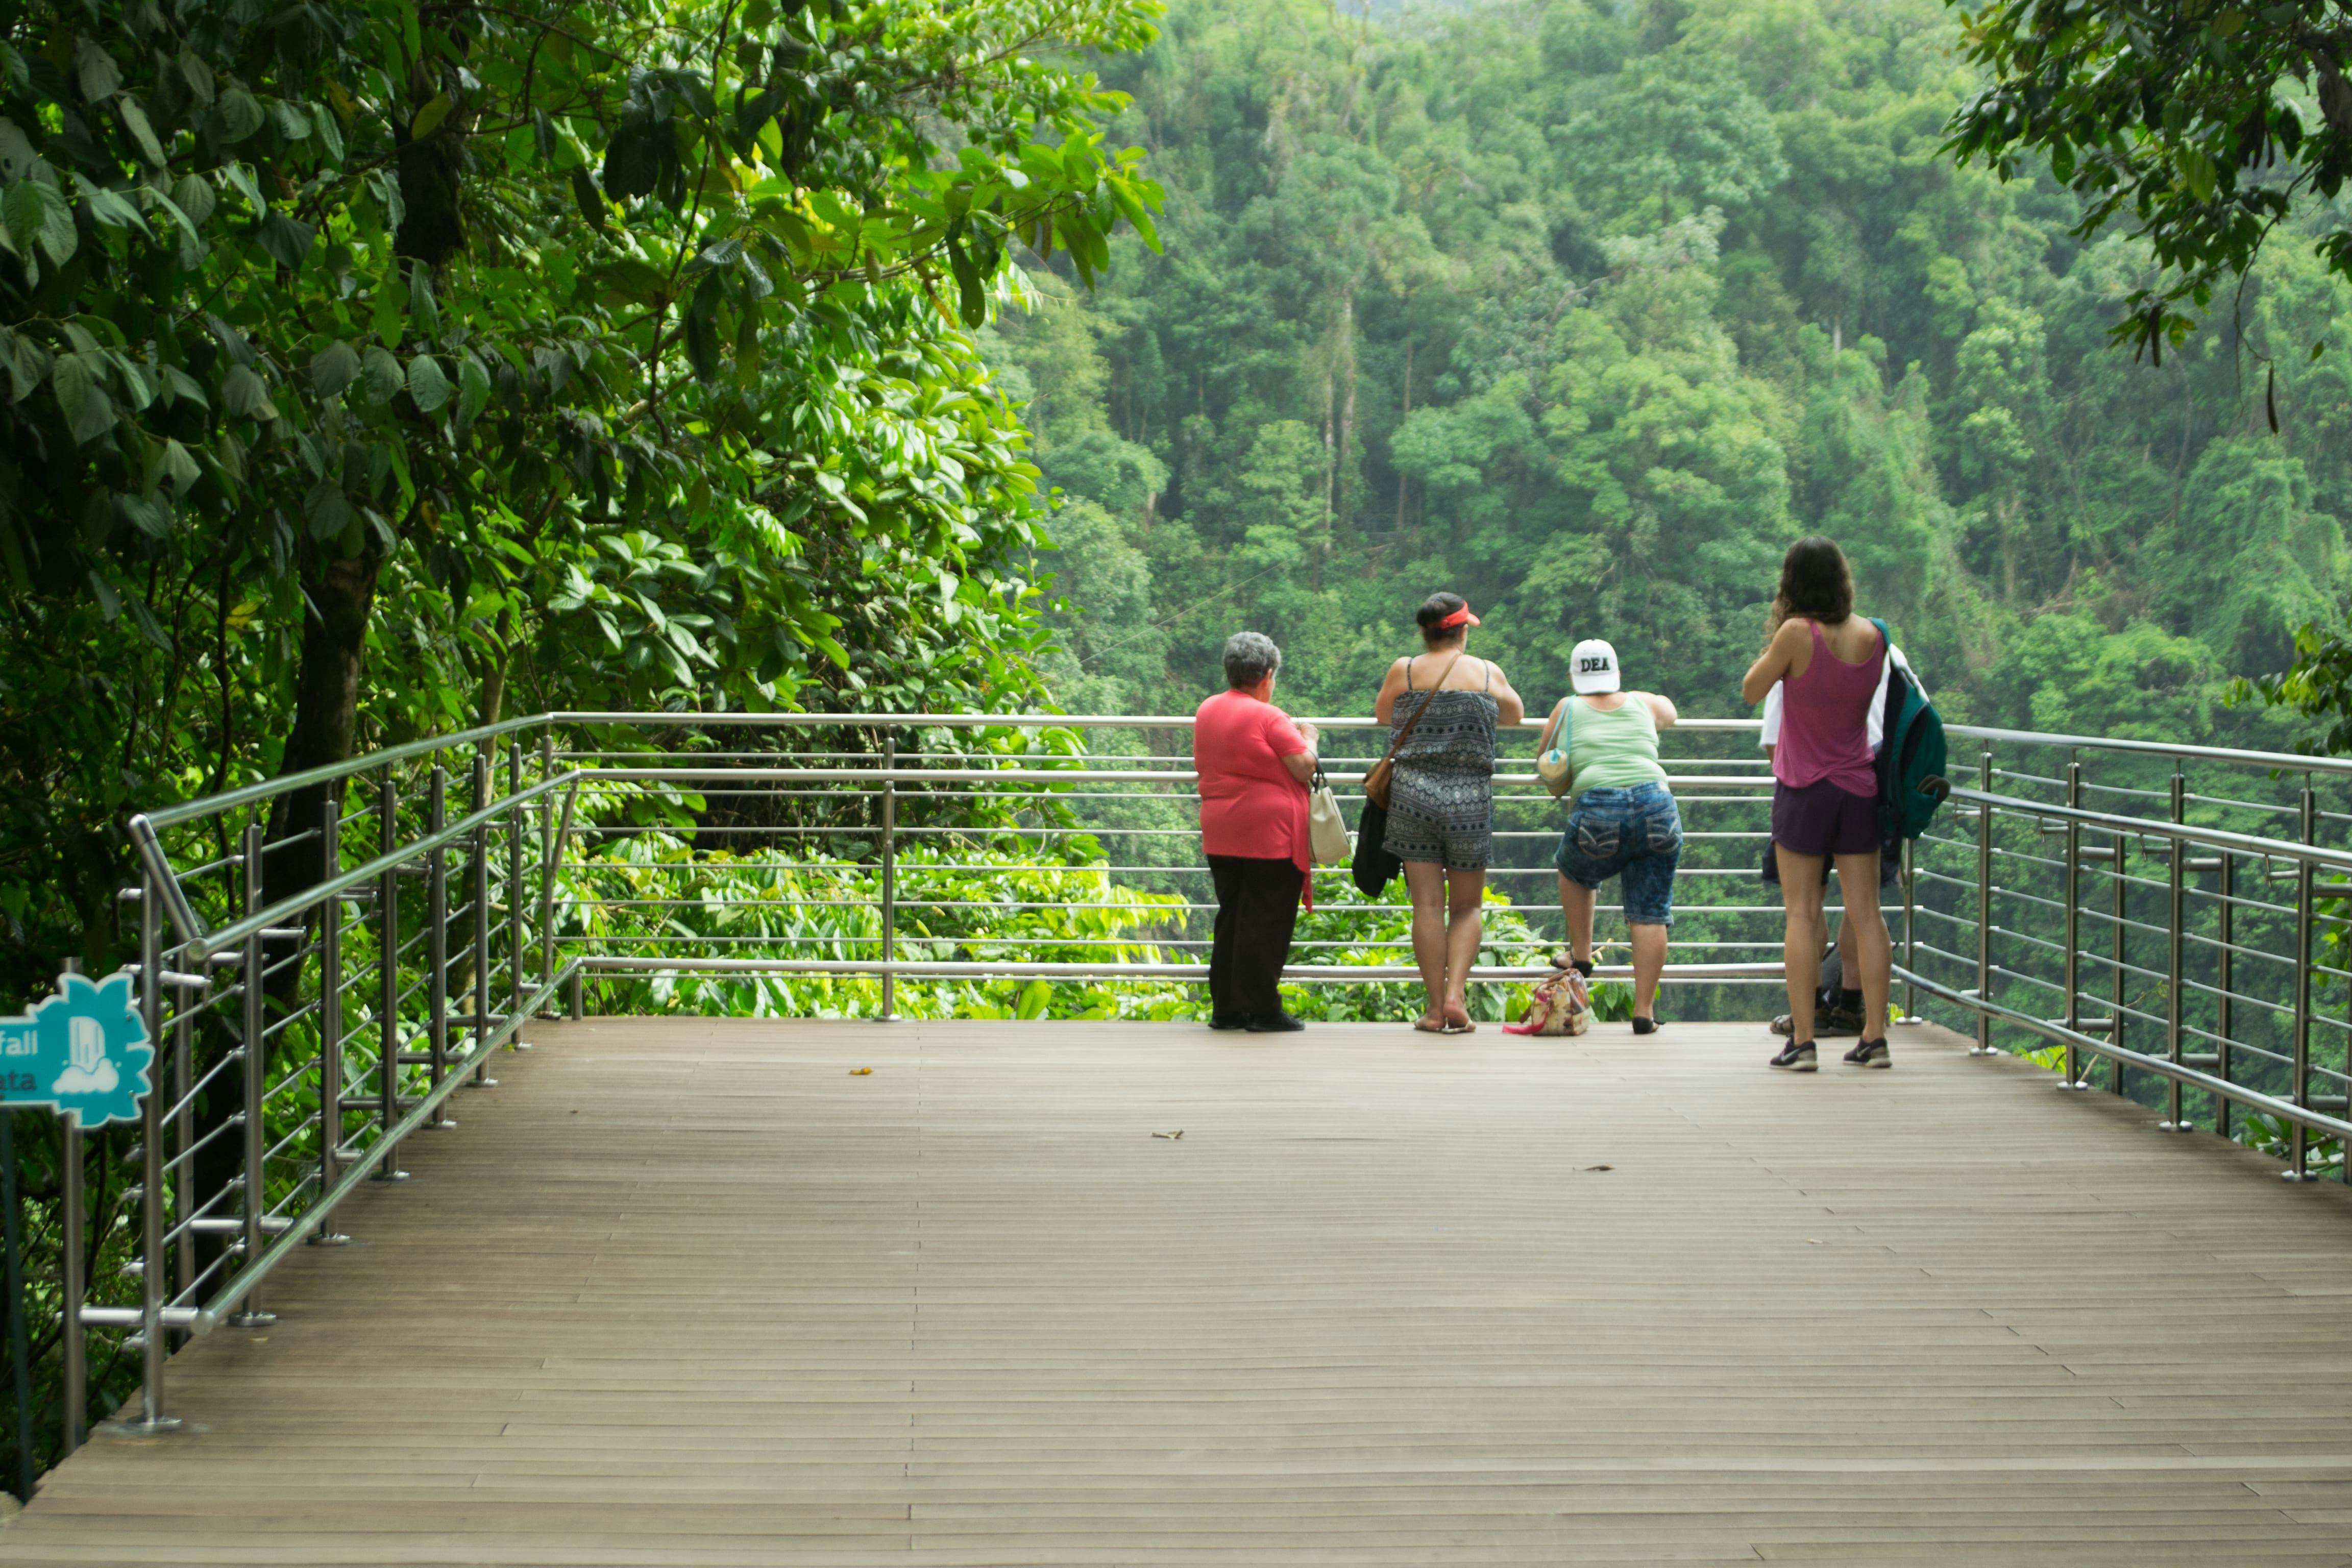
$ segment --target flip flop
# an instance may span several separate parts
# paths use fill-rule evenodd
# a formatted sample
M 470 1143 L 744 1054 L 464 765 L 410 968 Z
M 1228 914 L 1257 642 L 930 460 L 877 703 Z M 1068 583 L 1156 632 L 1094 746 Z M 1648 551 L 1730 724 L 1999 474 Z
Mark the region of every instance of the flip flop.
M 1445 1035 L 1465 1035 L 1476 1032 L 1477 1024 L 1474 1021 L 1460 1025 L 1446 1024 L 1439 1032 Z
M 1453 1032 L 1440 1022 L 1433 1024 L 1427 1017 L 1417 1017 L 1413 1023 L 1413 1028 L 1418 1032 L 1424 1032 L 1441 1034 Z

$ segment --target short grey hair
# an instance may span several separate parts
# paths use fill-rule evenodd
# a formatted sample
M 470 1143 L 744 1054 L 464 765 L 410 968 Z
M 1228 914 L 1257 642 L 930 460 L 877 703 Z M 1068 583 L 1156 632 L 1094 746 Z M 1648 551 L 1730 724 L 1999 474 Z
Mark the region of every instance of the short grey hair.
M 1236 689 L 1251 689 L 1281 667 L 1281 654 L 1270 637 L 1259 633 L 1246 631 L 1234 634 L 1225 644 L 1223 656 L 1223 667 L 1230 686 Z

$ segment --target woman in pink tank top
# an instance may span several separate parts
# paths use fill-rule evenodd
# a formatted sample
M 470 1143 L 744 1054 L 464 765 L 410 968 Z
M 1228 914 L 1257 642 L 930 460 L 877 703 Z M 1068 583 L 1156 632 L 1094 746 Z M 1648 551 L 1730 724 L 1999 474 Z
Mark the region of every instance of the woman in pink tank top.
M 1892 1065 L 1885 1036 L 1891 986 L 1891 945 L 1878 901 L 1880 833 L 1877 781 L 1868 734 L 1868 718 L 1887 649 L 1876 626 L 1853 614 L 1852 577 L 1845 558 L 1832 540 L 1812 535 L 1792 545 L 1784 559 L 1767 647 L 1743 679 L 1743 698 L 1759 702 L 1777 681 L 1782 688 L 1782 726 L 1773 759 L 1772 837 L 1787 914 L 1783 964 L 1791 1004 L 1790 1045 L 1771 1059 L 1772 1067 L 1810 1073 L 1817 1065 L 1812 1032 L 1816 986 L 1829 936 L 1822 900 L 1825 858 L 1837 868 L 1847 928 L 1855 935 L 1864 1005 L 1863 1038 L 1844 1058 L 1850 1065 L 1882 1068 Z

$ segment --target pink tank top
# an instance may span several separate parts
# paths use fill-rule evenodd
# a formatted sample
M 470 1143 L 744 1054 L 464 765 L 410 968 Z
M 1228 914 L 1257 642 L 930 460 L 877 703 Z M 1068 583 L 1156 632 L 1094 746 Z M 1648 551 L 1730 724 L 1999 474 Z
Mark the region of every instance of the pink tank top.
M 1781 728 L 1773 760 L 1773 773 L 1777 780 L 1797 789 L 1825 781 L 1852 795 L 1875 796 L 1877 783 L 1868 740 L 1867 721 L 1870 705 L 1874 700 L 1885 649 L 1883 637 L 1875 655 L 1859 666 L 1843 663 L 1832 656 L 1817 623 L 1810 623 L 1814 654 L 1803 676 L 1783 678 Z

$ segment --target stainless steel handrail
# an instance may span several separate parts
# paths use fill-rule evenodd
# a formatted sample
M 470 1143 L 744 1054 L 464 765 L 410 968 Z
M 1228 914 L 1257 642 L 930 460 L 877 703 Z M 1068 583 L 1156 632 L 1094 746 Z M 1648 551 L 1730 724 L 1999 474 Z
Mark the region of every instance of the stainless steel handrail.
M 989 731 L 1189 730 L 1191 715 L 563 713 L 530 714 L 144 813 L 129 823 L 141 869 L 142 1003 L 166 1058 L 148 1109 L 141 1305 L 90 1303 L 75 1279 L 68 1384 L 79 1387 L 80 1334 L 138 1328 L 147 1358 L 140 1419 L 160 1428 L 164 1336 L 257 1321 L 262 1284 L 296 1247 L 333 1238 L 336 1210 L 362 1181 L 397 1174 L 400 1145 L 445 1126 L 450 1100 L 563 993 L 629 996 L 667 984 L 765 988 L 772 997 L 881 995 L 883 1015 L 930 984 L 1192 985 L 1205 977 L 1204 900 L 1168 889 L 1193 875 L 1195 778 L 1181 740 L 1150 739 L 1148 758 L 992 745 Z M 1937 829 L 1906 854 L 1895 977 L 1909 1000 L 1974 1027 L 1981 1049 L 2022 1039 L 2063 1052 L 2070 1089 L 2080 1059 L 2165 1085 L 2169 1125 L 2184 1126 L 2182 1092 L 2272 1118 L 2292 1130 L 2289 1174 L 2305 1175 L 2316 1140 L 2350 1136 L 2336 1044 L 2351 1028 L 2312 987 L 2344 976 L 2313 945 L 2352 866 L 2352 845 L 2319 840 L 2352 813 L 2319 810 L 2316 784 L 2352 777 L 2352 761 L 1954 725 L 1952 742 L 1984 747 Z M 1669 765 L 1687 817 L 1686 927 L 1664 977 L 1675 985 L 1777 985 L 1780 964 L 1739 958 L 1777 946 L 1777 907 L 1742 895 L 1769 775 L 1759 753 L 1737 750 L 1753 719 L 1682 722 L 1701 750 Z M 1285 976 L 1304 986 L 1415 983 L 1392 906 L 1368 911 L 1389 924 L 1346 942 L 1364 906 L 1337 904 Z M 325 827 L 268 844 L 260 817 L 286 792 L 328 786 Z M 1490 938 L 1475 984 L 1523 984 L 1555 972 L 1526 961 L 1540 937 Z M 2184 807 L 2285 815 L 2302 833 L 2273 837 L 2183 820 Z M 1550 812 L 1518 750 L 1496 773 L 1497 811 Z M 704 736 L 825 731 L 814 746 L 705 751 Z M 237 1182 L 198 1192 L 199 1151 L 246 1148 Z M 272 900 L 263 888 L 292 874 L 286 849 L 326 858 L 310 887 Z M 194 1031 L 228 1029 L 243 1055 L 196 1061 L 187 1047 Z M 233 1098 L 246 1080 L 241 1119 L 194 1128 L 198 1099 Z M 1521 855 L 1553 831 L 1497 826 L 1498 855 Z M 1353 716 L 1311 721 L 1333 735 L 1379 740 L 1374 720 Z M 1039 877 L 1027 889 L 941 885 L 936 878 Z M 2299 796 L 2266 803 L 2252 771 L 2299 782 Z M 471 796 L 444 803 L 450 762 L 471 762 Z M 1523 890 L 1548 865 L 1498 865 L 1496 883 Z M 2186 790 L 2189 766 L 2229 771 L 2221 789 Z M 2120 777 L 2085 781 L 2082 756 L 2110 757 Z M 205 994 L 192 983 L 227 963 L 242 976 Z M 1348 757 L 1328 777 L 1346 791 L 1370 759 Z M 198 1268 L 200 1238 L 236 1235 L 234 1246 Z M 915 755 L 898 748 L 909 731 L 945 731 Z M 1066 860 L 1087 837 L 1129 848 Z M 2169 762 L 2171 789 L 2129 769 Z M 2284 969 L 2296 994 L 2263 997 Z M 2237 893 L 2241 866 L 2268 898 Z M 243 853 L 223 853 L 245 818 Z M 2023 764 L 1994 769 L 1992 747 Z

